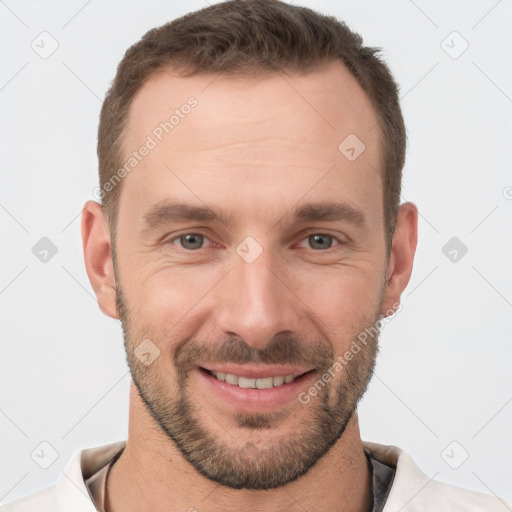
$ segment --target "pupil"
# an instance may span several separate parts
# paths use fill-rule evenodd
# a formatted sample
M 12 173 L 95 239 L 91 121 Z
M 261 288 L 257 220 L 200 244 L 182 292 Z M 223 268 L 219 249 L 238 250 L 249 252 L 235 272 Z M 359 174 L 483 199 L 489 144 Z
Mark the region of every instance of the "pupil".
M 185 235 L 185 236 L 186 243 L 192 244 L 193 248 L 197 248 L 199 247 L 196 247 L 201 245 L 201 237 L 202 235 L 195 234 L 191 234 L 189 235 Z
M 313 245 L 316 245 L 318 242 L 321 246 L 323 241 L 325 244 L 327 239 L 327 243 L 331 237 L 329 236 L 331 235 L 325 235 L 319 234 L 321 235 L 313 235 Z

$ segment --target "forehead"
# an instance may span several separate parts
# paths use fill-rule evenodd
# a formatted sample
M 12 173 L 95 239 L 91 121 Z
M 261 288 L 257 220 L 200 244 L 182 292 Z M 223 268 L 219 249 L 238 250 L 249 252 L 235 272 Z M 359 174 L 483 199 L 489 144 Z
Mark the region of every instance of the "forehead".
M 380 163 L 381 159 L 380 138 L 377 115 L 369 99 L 350 72 L 340 62 L 333 62 L 302 75 L 283 71 L 259 76 L 197 75 L 183 79 L 170 69 L 161 70 L 143 86 L 131 104 L 125 141 L 126 159 L 145 146 L 150 147 L 124 179 L 119 212 L 123 214 L 123 203 L 141 214 L 151 205 L 178 195 L 197 200 L 202 199 L 215 203 L 226 201 L 243 215 L 242 210 L 251 208 L 279 214 L 279 207 L 286 208 L 294 204 L 307 192 L 309 199 L 326 194 L 333 198 L 344 194 L 353 203 L 366 202 L 378 212 L 381 207 Z

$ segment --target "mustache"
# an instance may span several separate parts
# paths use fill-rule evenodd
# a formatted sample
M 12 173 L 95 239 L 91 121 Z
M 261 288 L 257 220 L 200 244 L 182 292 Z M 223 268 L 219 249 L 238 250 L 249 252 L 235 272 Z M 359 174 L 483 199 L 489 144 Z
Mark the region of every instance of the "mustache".
M 314 368 L 327 369 L 333 364 L 335 356 L 332 346 L 324 342 L 306 342 L 291 334 L 281 333 L 275 336 L 264 348 L 254 348 L 242 339 L 235 337 L 230 337 L 221 342 L 201 342 L 195 339 L 187 339 L 180 343 L 175 350 L 174 357 L 175 366 L 180 373 L 186 373 L 191 369 L 199 365 L 198 363 L 225 363 L 246 364 L 250 363 L 273 364 L 295 364 Z

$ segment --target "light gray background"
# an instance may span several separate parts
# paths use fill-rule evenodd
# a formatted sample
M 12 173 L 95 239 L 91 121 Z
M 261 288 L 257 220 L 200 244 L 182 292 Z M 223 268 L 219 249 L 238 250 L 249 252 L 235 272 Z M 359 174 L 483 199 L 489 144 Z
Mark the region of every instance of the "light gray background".
M 376 375 L 360 408 L 362 439 L 397 445 L 408 451 L 428 476 L 472 489 L 512 499 L 512 395 L 510 319 L 512 315 L 512 174 L 511 170 L 512 100 L 512 1 L 352 1 L 302 1 L 301 4 L 341 18 L 364 36 L 365 44 L 384 47 L 383 55 L 400 85 L 409 143 L 402 200 L 414 201 L 420 210 L 419 243 L 412 279 L 402 298 L 403 309 L 384 329 Z M 206 1 L 26 1 L 0 0 L 1 67 L 0 78 L 1 126 L 1 162 L 0 219 L 2 234 L 0 289 L 1 338 L 0 439 L 0 502 L 7 502 L 55 481 L 74 451 L 127 438 L 129 380 L 119 323 L 101 314 L 88 281 L 81 252 L 80 209 L 97 184 L 96 131 L 102 99 L 125 50 L 151 28 L 206 5 Z M 30 46 L 46 30 L 59 44 L 57 51 L 43 60 Z M 58 253 L 44 264 L 31 251 L 40 238 L 47 237 L 57 246 Z M 452 263 L 441 250 L 454 235 L 468 247 L 467 255 Z M 51 463 L 51 450 L 40 445 L 44 440 L 54 447 L 59 456 L 48 469 L 42 469 L 30 455 L 35 450 Z M 450 468 L 462 460 L 466 450 L 470 457 L 457 469 Z M 470 45 L 464 53 L 453 59 L 465 46 L 461 36 Z

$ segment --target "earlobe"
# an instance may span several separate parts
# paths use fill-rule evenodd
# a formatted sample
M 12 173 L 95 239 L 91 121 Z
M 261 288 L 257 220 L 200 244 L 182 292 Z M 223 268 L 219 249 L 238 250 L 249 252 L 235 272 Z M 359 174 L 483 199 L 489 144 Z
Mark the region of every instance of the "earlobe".
M 381 314 L 385 316 L 389 316 L 399 307 L 401 295 L 410 280 L 417 243 L 417 234 L 418 214 L 417 207 L 412 203 L 407 202 L 400 206 L 397 218 L 397 223 L 393 237 L 392 243 L 392 247 L 386 272 L 386 285 L 384 291 L 384 296 Z
M 112 259 L 110 238 L 107 226 L 101 205 L 94 201 L 87 201 L 84 206 L 82 212 L 81 229 L 83 249 L 86 269 L 89 279 L 97 298 L 98 304 L 103 313 L 115 319 L 119 318 L 117 311 L 115 297 L 115 278 Z

